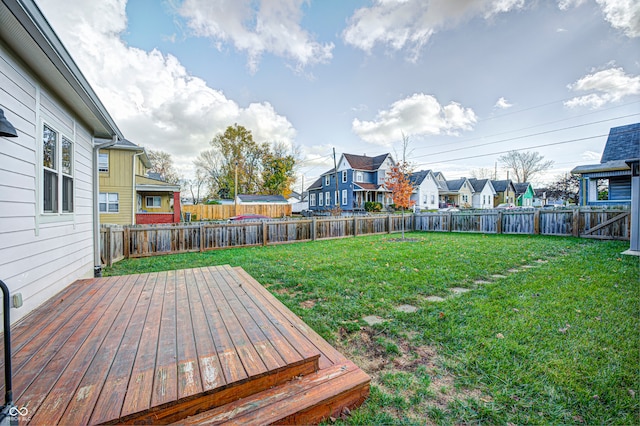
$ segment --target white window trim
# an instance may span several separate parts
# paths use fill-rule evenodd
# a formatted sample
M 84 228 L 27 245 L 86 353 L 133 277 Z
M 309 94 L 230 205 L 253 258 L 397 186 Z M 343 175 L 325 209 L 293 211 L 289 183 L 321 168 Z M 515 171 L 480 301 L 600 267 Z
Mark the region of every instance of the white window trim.
M 347 205 L 348 197 L 347 191 L 348 190 L 344 189 L 342 191 L 342 205 Z
M 145 204 L 147 209 L 158 209 L 162 207 L 162 201 L 161 196 L 145 196 Z M 156 206 L 155 203 L 156 198 L 160 201 L 160 205 Z M 149 204 L 149 199 L 152 199 L 152 205 Z
M 309 205 L 310 207 L 314 207 L 316 203 L 316 195 L 315 193 L 311 193 L 309 196 Z
M 345 170 L 343 171 L 342 172 L 342 183 L 346 183 L 347 181 L 347 171 Z
M 105 152 L 99 152 L 98 159 L 99 157 L 98 164 L 98 171 L 102 173 L 108 173 L 109 171 L 109 152 L 107 151 Z M 100 159 L 101 156 L 106 156 L 107 161 L 106 164 L 106 168 L 101 168 Z
M 115 192 L 106 192 L 102 193 L 101 191 L 98 196 L 98 201 L 99 207 L 98 205 L 99 214 L 118 214 L 120 213 L 119 209 L 120 201 L 119 193 Z M 114 194 L 118 195 L 118 201 L 117 205 L 118 207 L 117 211 L 109 211 L 109 199 L 109 194 Z M 100 195 L 103 195 L 101 194 L 105 194 L 106 201 L 105 206 L 105 211 L 100 210 Z
M 331 185 L 330 184 L 330 175 L 326 175 L 324 180 L 325 184 L 325 186 Z
M 356 171 L 356 182 L 363 182 L 363 172 L 358 171 L 357 173 Z
M 328 191 L 326 192 L 325 193 L 325 206 L 329 207 L 331 203 L 330 192 Z
M 77 209 L 76 198 L 77 179 L 75 166 L 76 154 L 75 123 L 73 124 L 74 128 L 66 131 L 63 130 L 66 126 L 61 125 L 58 121 L 39 113 L 36 144 L 37 148 L 36 180 L 37 184 L 36 202 L 38 214 L 37 223 L 65 222 L 75 222 L 75 213 Z M 58 139 L 56 143 L 57 155 L 56 161 L 58 168 L 56 172 L 58 176 L 57 189 L 58 193 L 57 206 L 57 212 L 44 212 L 44 164 L 43 147 L 44 127 L 45 125 L 58 133 Z M 62 141 L 63 137 L 72 142 L 71 163 L 71 175 L 67 175 L 73 179 L 73 198 L 71 202 L 73 207 L 73 212 L 62 212 L 63 188 L 64 174 L 62 170 Z
M 324 198 L 322 192 L 319 192 L 318 195 L 318 206 L 324 206 Z

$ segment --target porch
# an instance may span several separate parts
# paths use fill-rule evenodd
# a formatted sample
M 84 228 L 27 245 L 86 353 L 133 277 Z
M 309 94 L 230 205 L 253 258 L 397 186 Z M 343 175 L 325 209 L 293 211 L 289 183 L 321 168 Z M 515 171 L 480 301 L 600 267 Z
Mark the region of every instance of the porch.
M 46 424 L 150 423 L 158 424 L 243 423 L 315 423 L 361 404 L 369 393 L 369 377 L 307 326 L 241 268 L 219 266 L 77 281 L 12 327 L 13 393 L 16 407 L 28 409 L 19 419 L 21 423 Z M 0 390 L 5 391 L 2 379 Z

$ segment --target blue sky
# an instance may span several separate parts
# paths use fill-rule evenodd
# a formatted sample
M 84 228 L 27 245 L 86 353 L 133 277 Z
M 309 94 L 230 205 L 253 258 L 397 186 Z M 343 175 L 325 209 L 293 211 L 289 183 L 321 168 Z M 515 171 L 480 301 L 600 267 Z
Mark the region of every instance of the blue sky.
M 298 172 L 307 185 L 333 165 L 332 152 L 375 155 L 387 152 L 399 153 L 402 133 L 409 137 L 410 160 L 416 168 L 442 171 L 449 178 L 461 177 L 481 168 L 494 169 L 499 153 L 512 149 L 533 150 L 556 162 L 552 171 L 538 178 L 540 184 L 581 164 L 598 163 L 609 128 L 640 121 L 640 3 L 630 0 L 569 0 L 547 1 L 505 0 L 326 0 L 322 1 L 176 0 L 103 0 L 95 3 L 78 0 L 36 0 L 42 10 L 128 139 L 144 147 L 170 152 L 185 178 L 193 173 L 193 161 L 215 135 L 236 122 L 250 129 L 258 142 L 282 142 L 299 148 L 302 156 Z M 498 163 L 498 179 L 506 175 Z

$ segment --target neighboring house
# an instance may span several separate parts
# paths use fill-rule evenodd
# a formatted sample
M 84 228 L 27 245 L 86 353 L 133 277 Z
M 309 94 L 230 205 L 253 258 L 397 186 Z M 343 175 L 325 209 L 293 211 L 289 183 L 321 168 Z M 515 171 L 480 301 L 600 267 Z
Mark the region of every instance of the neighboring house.
M 471 178 L 469 181 L 473 188 L 474 192 L 472 198 L 472 207 L 478 209 L 492 209 L 494 206 L 494 199 L 496 192 L 491 182 L 491 180 L 487 179 L 479 179 Z
M 414 187 L 414 191 L 411 196 L 411 200 L 415 202 L 415 208 L 418 210 L 429 210 L 438 209 L 439 205 L 439 187 L 435 177 L 431 170 L 423 170 L 421 171 L 413 172 L 410 177 L 410 182 Z
M 516 195 L 516 200 L 515 205 L 521 207 L 533 207 L 533 202 L 535 194 L 534 190 L 530 183 L 526 182 L 522 183 L 513 183 L 515 189 Z
M 470 208 L 472 205 L 472 199 L 474 191 L 473 187 L 467 178 L 459 178 L 461 179 L 449 180 L 444 180 L 446 181 L 439 180 L 441 188 L 439 192 L 441 202 L 446 206 L 452 206 L 464 208 Z
M 99 199 L 100 222 L 104 224 L 117 224 L 122 225 L 141 224 L 174 223 L 180 222 L 180 187 L 169 183 L 162 180 L 159 174 L 154 173 L 148 174 L 147 171 L 151 166 L 148 156 L 143 148 L 127 140 L 119 140 L 116 144 L 100 150 L 99 157 L 100 192 Z
M 103 146 L 125 138 L 33 0 L 1 0 L 0 8 L 0 106 L 7 120 L 17 130 L 15 135 L 10 132 L 0 135 L 0 279 L 6 283 L 12 294 L 11 320 L 15 322 L 78 279 L 91 277 L 100 272 L 99 231 L 97 208 L 97 166 L 98 138 L 107 139 Z
M 600 164 L 579 166 L 573 169 L 571 173 L 580 174 L 579 205 L 603 206 L 612 205 L 631 205 L 633 194 L 639 197 L 637 188 L 634 194 L 632 188 L 632 163 L 637 163 L 640 156 L 640 123 L 611 128 L 601 159 Z
M 496 194 L 494 197 L 494 207 L 504 203 L 510 203 L 515 205 L 516 199 L 516 191 L 513 182 L 509 179 L 505 180 L 492 180 L 491 182 Z
M 294 191 L 290 195 L 287 201 L 292 207 L 292 212 L 297 214 L 309 209 L 308 196 L 306 192 L 304 194 L 300 194 Z
M 390 154 L 386 153 L 375 157 L 347 154 L 343 154 L 338 163 L 337 174 L 335 168 L 326 172 L 308 188 L 309 198 L 309 209 L 315 211 L 331 210 L 337 207 L 344 211 L 363 210 L 366 202 L 380 202 L 384 208 L 393 203 L 390 191 L 385 188 L 385 181 L 388 173 L 395 163 Z

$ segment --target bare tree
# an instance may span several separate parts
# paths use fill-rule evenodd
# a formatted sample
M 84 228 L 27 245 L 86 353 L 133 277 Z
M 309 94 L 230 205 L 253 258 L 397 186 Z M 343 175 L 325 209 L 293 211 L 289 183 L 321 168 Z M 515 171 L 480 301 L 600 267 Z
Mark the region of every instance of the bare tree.
M 493 179 L 494 177 L 494 172 L 492 169 L 488 168 L 480 168 L 476 169 L 473 169 L 470 173 L 471 177 L 477 179 Z
M 147 150 L 147 154 L 152 166 L 150 171 L 160 174 L 163 179 L 167 182 L 174 184 L 179 184 L 181 179 L 176 171 L 173 164 L 173 159 L 170 153 L 160 150 Z
M 522 152 L 514 150 L 507 153 L 499 157 L 499 160 L 507 170 L 512 171 L 515 178 L 514 180 L 518 183 L 528 182 L 534 178 L 534 176 L 551 168 L 553 161 L 544 161 L 544 157 L 537 152 Z

